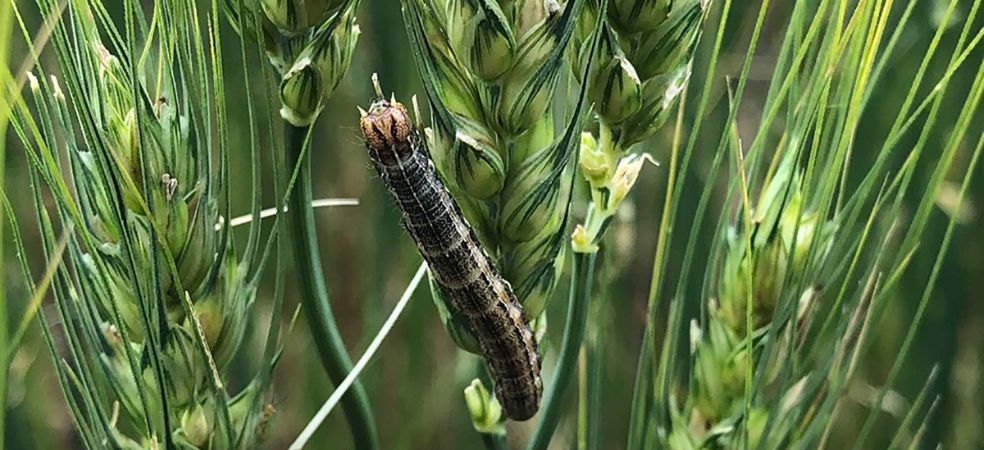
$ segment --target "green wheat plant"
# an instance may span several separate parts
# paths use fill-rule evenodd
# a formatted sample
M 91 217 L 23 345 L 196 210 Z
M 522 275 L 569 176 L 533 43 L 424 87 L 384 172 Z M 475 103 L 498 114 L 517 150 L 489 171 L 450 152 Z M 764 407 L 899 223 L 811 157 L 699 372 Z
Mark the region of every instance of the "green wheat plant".
M 948 93 L 949 78 L 980 39 L 972 27 L 980 2 L 973 4 L 952 49 L 936 47 L 945 27 L 940 26 L 903 103 L 891 112 L 894 119 L 879 148 L 854 148 L 863 112 L 873 107 L 869 100 L 917 2 L 910 2 L 895 17 L 891 2 L 820 2 L 795 3 L 760 119 L 750 140 L 742 139 L 737 119 L 761 27 L 770 4 L 762 2 L 741 74 L 727 86 L 728 119 L 718 136 L 709 176 L 726 178 L 726 194 L 733 206 L 715 214 L 707 201 L 715 187 L 706 184 L 694 218 L 681 219 L 677 202 L 701 128 L 698 122 L 683 150 L 678 137 L 672 150 L 668 189 L 653 272 L 648 323 L 638 368 L 627 448 L 812 448 L 843 445 L 830 440 L 839 413 L 852 402 L 847 393 L 870 346 L 871 333 L 916 252 L 927 252 L 936 262 L 894 366 L 880 387 L 852 444 L 862 449 L 880 412 L 925 312 L 942 256 L 946 252 L 950 231 L 940 245 L 917 246 L 926 226 L 930 207 L 948 172 L 966 189 L 981 151 L 981 141 L 971 146 L 968 166 L 954 166 L 955 148 L 976 137 L 969 124 L 980 102 L 984 65 L 969 63 L 977 74 L 968 92 Z M 891 433 L 892 448 L 917 446 L 936 403 L 930 399 L 935 370 L 927 374 L 923 392 L 909 404 Z M 666 279 L 666 240 L 672 239 L 672 222 L 683 219 L 691 229 L 677 284 Z M 936 148 L 924 139 L 935 126 L 942 99 L 949 94 L 964 99 L 952 133 Z M 696 115 L 701 116 L 713 91 L 715 61 L 730 2 L 725 2 Z M 938 50 L 948 62 L 944 73 L 928 79 L 924 71 Z M 697 258 L 696 243 L 707 232 L 714 234 L 706 264 Z M 930 165 L 931 183 L 915 189 L 912 183 L 918 165 Z M 666 330 L 660 346 L 655 336 L 658 305 L 666 305 Z M 696 294 L 699 311 L 693 319 L 685 320 L 686 298 Z M 913 147 L 899 148 L 899 139 L 907 132 L 921 136 Z M 857 169 L 851 162 L 865 150 L 875 163 Z M 901 208 L 908 198 L 920 205 L 914 213 Z M 947 23 L 956 3 L 950 1 L 942 23 Z M 885 27 L 891 18 L 900 22 L 893 31 Z M 697 288 L 687 287 L 689 277 L 698 277 Z
M 16 294 L 8 293 L 8 284 L 0 280 L 0 355 L 3 359 L 0 363 L 0 429 L 0 449 L 5 448 L 6 442 L 5 435 L 7 419 L 7 404 L 11 389 L 11 372 L 15 370 L 18 357 L 31 351 L 27 346 L 22 345 L 49 289 L 56 270 L 60 264 L 71 233 L 70 227 L 62 233 L 54 247 L 47 266 L 42 276 L 36 282 L 32 280 L 28 298 L 18 299 Z M 0 89 L 0 136 L 5 135 L 9 127 L 13 108 L 19 92 L 27 81 L 26 73 L 16 77 L 5 63 L 0 69 L 0 86 L 16 86 L 19 91 Z M 0 199 L 2 203 L 0 210 L 0 236 L 5 236 L 6 230 L 11 229 L 17 243 L 16 249 L 20 250 L 20 240 L 14 217 L 15 213 L 8 198 L 5 184 L 6 164 L 0 164 Z M 13 41 L 12 29 L 14 22 L 14 12 L 13 5 L 9 3 L 0 7 L 0 61 L 8 62 Z M 5 244 L 0 238 L 0 273 L 4 273 L 6 261 L 4 257 Z M 0 139 L 0 161 L 7 160 L 7 142 Z M 15 318 L 16 314 L 11 314 L 19 306 L 20 318 Z M 25 66 L 34 60 L 28 57 L 24 62 Z M 13 227 L 6 227 L 8 220 Z M 9 303 L 8 299 L 17 299 Z
M 360 32 L 355 15 L 359 2 L 355 0 L 224 0 L 224 9 L 232 25 L 261 46 L 279 77 L 282 118 L 294 126 L 303 127 L 313 123 L 347 71 Z
M 590 186 L 591 200 L 584 224 L 577 229 L 573 245 L 576 252 L 587 253 L 594 252 L 610 221 L 635 182 L 646 154 L 630 153 L 634 147 L 659 130 L 668 119 L 691 74 L 693 55 L 702 33 L 710 2 L 706 0 L 623 0 L 611 2 L 607 9 L 605 25 L 600 32 L 601 45 L 596 55 L 596 67 L 590 75 L 589 98 L 596 107 L 597 133 L 585 132 L 580 147 L 580 171 Z M 582 50 L 575 62 L 580 66 L 591 56 Z M 582 24 L 580 34 L 585 36 L 591 27 Z
M 11 37 L 10 29 L 13 22 L 12 9 L 12 4 L 0 5 L 0 67 L 0 83 L 6 86 L 13 77 L 7 66 Z M 0 281 L 0 305 L 4 305 L 0 310 L 0 354 L 8 354 L 14 347 L 9 344 L 7 325 L 8 316 L 5 287 L 3 281 Z M 7 378 L 9 370 L 9 364 L 5 361 L 0 367 L 0 409 L 0 449 L 4 448 L 4 435 L 6 419 Z M 0 89 L 0 137 L 5 136 L 9 119 L 10 103 L 6 89 Z M 7 147 L 4 139 L 0 139 L 0 166 L 3 166 L 2 162 L 6 160 L 6 153 Z M 4 244 L 0 241 L 0 274 L 5 266 L 4 251 Z M 0 213 L 0 239 L 4 236 L 4 213 Z M 0 171 L 0 190 L 4 185 L 4 176 L 5 166 Z
M 365 0 L 14 0 L 0 9 L 0 115 L 0 279 L 0 445 L 143 449 L 352 448 L 649 449 L 979 448 L 981 364 L 974 272 L 982 267 L 973 206 L 983 189 L 979 159 L 984 149 L 984 17 L 981 0 Z M 408 108 L 442 181 L 520 302 L 540 345 L 544 394 L 538 413 L 527 423 L 508 420 L 477 357 L 477 341 L 432 278 L 428 294 L 417 290 L 428 274 L 390 203 L 361 198 L 362 208 L 334 222 L 315 222 L 314 188 L 367 194 L 383 187 L 371 174 L 354 130 L 369 83 L 345 82 L 350 65 L 357 79 L 379 70 L 387 85 L 421 88 Z M 289 331 L 303 315 L 311 338 Z M 307 407 L 323 393 L 327 399 L 312 419 Z M 380 308 L 391 293 L 393 311 L 381 322 Z M 39 350 L 47 364 L 22 361 Z M 40 391 L 61 389 L 57 404 Z
M 354 367 L 340 335 L 332 309 L 318 245 L 317 230 L 312 209 L 311 131 L 325 105 L 347 72 L 360 32 L 355 18 L 359 0 L 224 0 L 224 10 L 233 26 L 244 36 L 250 38 L 264 50 L 276 74 L 279 85 L 280 113 L 284 129 L 282 149 L 286 157 L 289 196 L 287 218 L 303 310 L 323 365 L 332 383 L 339 387 Z M 378 447 L 374 420 L 364 388 L 359 380 L 353 380 L 350 391 L 341 399 L 357 449 L 370 450 Z
M 540 317 L 557 284 L 564 258 L 566 223 L 577 140 L 586 114 L 586 105 L 558 101 L 554 98 L 564 90 L 560 81 L 568 77 L 566 55 L 585 1 L 577 0 L 565 3 L 531 1 L 503 2 L 479 0 L 446 1 L 403 1 L 404 20 L 433 114 L 433 123 L 427 132 L 428 150 L 484 246 L 496 260 L 531 321 Z M 449 315 L 440 292 L 435 292 L 442 320 L 460 347 L 476 353 L 477 345 L 459 319 Z M 554 127 L 556 115 L 567 116 L 559 127 Z
M 75 230 L 67 242 L 65 262 L 53 272 L 52 287 L 58 322 L 40 314 L 44 339 L 54 359 L 59 382 L 83 444 L 88 448 L 246 448 L 261 442 L 272 418 L 269 394 L 272 370 L 280 352 L 278 314 L 273 314 L 259 369 L 241 385 L 231 386 L 225 372 L 242 347 L 259 276 L 275 246 L 275 232 L 263 241 L 257 221 L 250 228 L 244 251 L 237 254 L 229 223 L 229 190 L 234 180 L 229 173 L 230 144 L 224 86 L 215 10 L 203 21 L 194 2 L 157 3 L 148 15 L 126 6 L 124 27 L 116 25 L 101 2 L 72 2 L 62 5 L 42 0 L 36 5 L 53 26 L 52 44 L 57 70 L 39 66 L 34 74 L 28 74 L 34 114 L 18 96 L 12 125 L 28 156 L 37 222 L 46 254 L 54 262 L 56 230 Z M 26 284 L 32 285 L 22 240 L 15 239 Z M 255 200 L 259 199 L 258 171 L 251 172 Z M 259 165 L 254 133 L 250 162 Z M 18 5 L 14 11 L 29 43 Z M 251 217 L 260 218 L 257 200 Z
M 587 322 L 595 291 L 592 281 L 601 275 L 596 267 L 596 258 L 606 231 L 635 184 L 646 161 L 655 162 L 648 153 L 631 153 L 632 147 L 658 131 L 666 121 L 672 108 L 690 77 L 693 55 L 702 32 L 709 1 L 655 1 L 635 0 L 592 3 L 582 17 L 575 36 L 581 43 L 594 36 L 600 43 L 596 50 L 588 50 L 584 44 L 573 46 L 572 64 L 577 69 L 587 69 L 587 96 L 594 106 L 594 122 L 597 126 L 597 138 L 592 131 L 583 131 L 579 144 L 578 172 L 587 183 L 590 200 L 582 223 L 575 226 L 570 243 L 575 259 L 567 324 L 554 378 L 557 391 L 562 393 L 577 367 L 580 355 L 598 354 L 597 339 L 584 340 L 589 328 L 595 336 L 599 325 Z M 530 449 L 546 448 L 560 419 L 559 406 L 563 396 L 555 395 L 549 399 L 530 443 Z M 579 393 L 584 424 L 598 421 L 597 409 L 589 406 L 589 397 L 598 397 L 582 388 Z M 593 364 L 585 364 L 583 379 L 598 371 L 598 361 L 592 357 Z M 585 425 L 579 432 L 585 442 L 595 440 Z M 592 18 L 600 23 L 600 27 L 592 27 Z
M 567 252 L 567 232 L 580 133 L 588 117 L 587 75 L 594 66 L 590 61 L 571 71 L 571 47 L 586 4 L 584 0 L 566 2 L 466 0 L 452 1 L 404 0 L 404 19 L 432 113 L 432 126 L 425 131 L 429 152 L 476 234 L 514 290 L 526 316 L 541 339 L 546 331 L 545 306 L 557 287 Z M 488 445 L 502 445 L 502 414 L 494 398 L 477 379 L 464 392 L 473 424 Z M 477 343 L 461 317 L 456 317 L 440 289 L 432 284 L 432 291 L 443 323 L 460 348 L 477 354 Z M 556 398 L 561 398 L 567 382 L 548 384 L 544 408 L 550 410 Z M 581 39 L 585 53 L 593 55 L 600 39 Z M 585 26 L 590 30 L 600 27 L 603 21 L 597 19 Z M 562 93 L 571 92 L 573 101 L 564 101 Z

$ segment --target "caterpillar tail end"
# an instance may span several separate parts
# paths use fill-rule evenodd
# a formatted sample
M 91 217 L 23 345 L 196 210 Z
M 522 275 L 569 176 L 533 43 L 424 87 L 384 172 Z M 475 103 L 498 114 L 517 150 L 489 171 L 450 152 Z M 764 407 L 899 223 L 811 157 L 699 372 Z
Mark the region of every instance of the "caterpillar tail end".
M 542 392 L 538 390 L 534 392 L 528 392 L 524 395 L 516 396 L 514 392 L 512 396 L 506 395 L 500 387 L 500 384 L 496 384 L 495 388 L 496 396 L 506 415 L 509 419 L 520 422 L 526 421 L 535 416 L 538 411 L 541 402 Z

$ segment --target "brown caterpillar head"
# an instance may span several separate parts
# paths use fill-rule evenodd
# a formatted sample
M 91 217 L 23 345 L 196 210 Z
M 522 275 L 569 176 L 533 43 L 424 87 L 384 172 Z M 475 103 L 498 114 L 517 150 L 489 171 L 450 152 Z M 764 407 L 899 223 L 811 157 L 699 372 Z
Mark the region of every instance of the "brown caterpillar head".
M 415 136 L 414 126 L 404 106 L 394 100 L 388 100 L 381 98 L 374 101 L 370 106 L 368 111 L 362 111 L 360 124 L 371 157 L 380 162 L 387 165 L 395 164 L 399 159 L 407 158 L 413 151 L 412 147 Z

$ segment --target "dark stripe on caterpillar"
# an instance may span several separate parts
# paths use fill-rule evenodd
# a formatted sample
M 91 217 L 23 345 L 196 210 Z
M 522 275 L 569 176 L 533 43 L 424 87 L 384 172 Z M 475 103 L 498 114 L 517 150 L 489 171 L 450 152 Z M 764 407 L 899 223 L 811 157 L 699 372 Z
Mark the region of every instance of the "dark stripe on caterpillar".
M 426 261 L 435 279 L 451 302 L 451 306 L 464 316 L 482 351 L 495 384 L 495 394 L 508 417 L 519 422 L 531 418 L 538 410 L 542 395 L 541 364 L 535 337 L 508 282 L 504 280 L 463 216 L 458 205 L 439 177 L 418 132 L 411 122 L 404 106 L 394 100 L 377 99 L 363 115 L 360 122 L 370 158 L 374 167 L 396 200 L 403 217 L 403 223 Z

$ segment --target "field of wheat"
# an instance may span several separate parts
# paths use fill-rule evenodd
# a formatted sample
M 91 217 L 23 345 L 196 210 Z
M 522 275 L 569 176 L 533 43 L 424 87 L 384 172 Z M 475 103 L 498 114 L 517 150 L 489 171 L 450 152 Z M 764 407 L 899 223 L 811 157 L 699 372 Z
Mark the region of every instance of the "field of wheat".
M 984 19 L 980 0 L 5 0 L 0 6 L 0 385 L 0 448 L 19 449 L 612 449 L 984 449 L 984 173 L 978 163 L 984 148 Z

